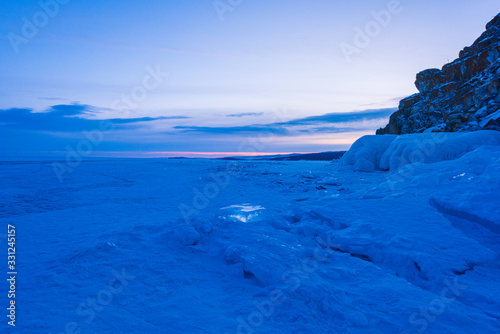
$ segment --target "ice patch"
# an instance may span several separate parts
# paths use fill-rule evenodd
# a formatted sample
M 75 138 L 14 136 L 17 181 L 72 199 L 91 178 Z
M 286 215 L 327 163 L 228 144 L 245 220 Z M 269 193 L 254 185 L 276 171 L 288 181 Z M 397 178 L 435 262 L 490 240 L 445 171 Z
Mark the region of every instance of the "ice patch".
M 220 217 L 223 219 L 231 221 L 236 222 L 248 223 L 257 220 L 265 208 L 259 205 L 254 205 L 247 203 L 240 205 L 233 205 L 221 208 L 221 210 L 226 210 L 227 213 Z
M 233 205 L 226 207 L 222 208 L 223 210 L 226 209 L 238 209 L 242 212 L 253 212 L 253 211 L 265 209 L 265 208 L 259 205 L 255 206 L 253 206 L 249 204 L 245 204 L 241 205 Z

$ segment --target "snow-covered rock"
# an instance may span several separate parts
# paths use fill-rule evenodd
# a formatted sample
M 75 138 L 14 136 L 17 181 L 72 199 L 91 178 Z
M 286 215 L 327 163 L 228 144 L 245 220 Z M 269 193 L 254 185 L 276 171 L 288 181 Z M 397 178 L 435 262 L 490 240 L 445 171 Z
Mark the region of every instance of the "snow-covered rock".
M 364 136 L 354 143 L 351 148 L 344 156 L 341 161 L 341 165 L 346 166 L 353 166 L 354 171 L 368 172 L 376 170 L 390 171 L 396 171 L 407 165 L 417 163 L 433 163 L 441 161 L 457 159 L 469 152 L 473 151 L 483 145 L 487 145 L 500 146 L 500 133 L 496 131 L 479 131 L 477 132 L 453 133 L 434 133 L 412 134 L 397 136 L 392 135 L 376 136 Z
M 366 172 L 370 172 L 380 168 L 379 164 L 382 157 L 391 144 L 397 137 L 392 135 L 378 136 L 369 135 L 367 136 L 363 136 L 354 143 L 351 148 L 341 159 L 341 165 L 346 166 L 353 165 L 355 171 Z
M 470 46 L 460 52 L 459 58 L 439 69 L 429 69 L 418 73 L 415 84 L 420 93 L 401 100 L 398 111 L 391 115 L 389 123 L 385 128 L 377 130 L 377 134 L 399 134 L 418 133 L 432 128 L 433 132 L 444 131 L 452 132 L 459 131 L 475 131 L 483 129 L 500 130 L 500 118 L 496 117 L 488 117 L 499 109 L 500 99 L 500 13 L 486 26 L 486 31 Z

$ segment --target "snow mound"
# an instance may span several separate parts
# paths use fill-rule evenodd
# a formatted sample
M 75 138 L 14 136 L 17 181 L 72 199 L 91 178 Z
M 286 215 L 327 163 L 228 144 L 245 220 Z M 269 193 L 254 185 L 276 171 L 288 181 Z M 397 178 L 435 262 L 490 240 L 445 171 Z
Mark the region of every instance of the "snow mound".
M 396 136 L 392 135 L 376 136 L 365 136 L 356 141 L 351 148 L 342 159 L 341 165 L 346 166 L 353 166 L 354 171 L 368 172 L 379 170 L 388 171 L 386 170 L 396 171 L 409 164 L 422 163 L 434 163 L 447 160 L 455 160 L 467 153 L 473 151 L 482 146 L 487 145 L 500 146 L 500 133 L 496 131 L 476 131 L 478 132 L 458 133 L 429 133 L 411 134 Z
M 368 135 L 362 137 L 355 142 L 347 153 L 341 158 L 341 166 L 354 166 L 354 171 L 365 172 L 370 172 L 379 169 L 379 163 L 382 156 L 384 154 L 391 144 L 398 136 L 392 135 L 377 136 L 373 135 Z

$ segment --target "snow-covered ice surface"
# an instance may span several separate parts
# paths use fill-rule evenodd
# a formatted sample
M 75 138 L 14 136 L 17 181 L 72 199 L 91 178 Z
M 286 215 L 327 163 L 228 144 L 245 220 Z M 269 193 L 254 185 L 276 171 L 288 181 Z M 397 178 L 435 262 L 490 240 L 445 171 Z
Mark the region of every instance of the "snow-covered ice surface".
M 500 147 L 482 146 L 451 160 L 402 166 L 395 171 L 355 172 L 339 163 L 200 160 L 149 160 L 85 161 L 59 184 L 50 163 L 0 163 L 1 222 L 17 225 L 18 281 L 16 332 L 23 333 L 410 333 L 499 333 L 500 326 Z

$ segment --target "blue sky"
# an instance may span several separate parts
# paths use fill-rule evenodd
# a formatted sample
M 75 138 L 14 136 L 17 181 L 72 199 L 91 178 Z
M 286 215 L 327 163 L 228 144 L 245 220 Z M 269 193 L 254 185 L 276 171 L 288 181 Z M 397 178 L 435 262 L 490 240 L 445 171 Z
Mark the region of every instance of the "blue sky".
M 102 140 L 92 142 L 92 156 L 168 156 L 183 152 L 309 152 L 346 149 L 355 139 L 384 125 L 401 98 L 415 93 L 414 81 L 416 73 L 427 68 L 438 67 L 456 58 L 463 47 L 471 44 L 484 30 L 484 25 L 500 11 L 498 0 L 460 1 L 362 0 L 356 1 L 311 0 L 307 1 L 222 0 L 218 1 L 91 1 L 66 0 L 18 1 L 3 1 L 0 16 L 0 129 L 3 140 L 0 146 L 0 156 L 49 156 L 62 155 L 89 140 L 87 134 L 101 131 Z M 103 132 L 99 127 L 107 119 L 112 127 Z M 360 40 L 359 30 L 369 34 Z

